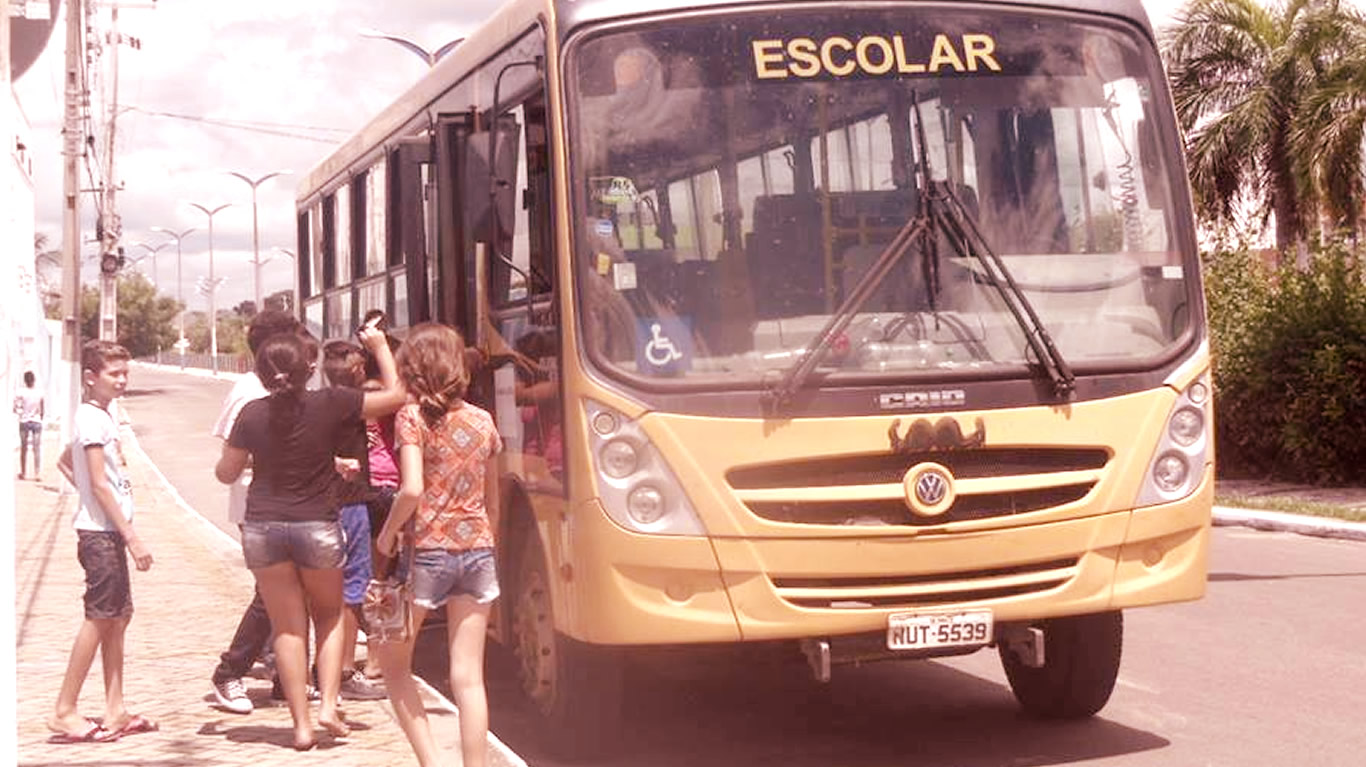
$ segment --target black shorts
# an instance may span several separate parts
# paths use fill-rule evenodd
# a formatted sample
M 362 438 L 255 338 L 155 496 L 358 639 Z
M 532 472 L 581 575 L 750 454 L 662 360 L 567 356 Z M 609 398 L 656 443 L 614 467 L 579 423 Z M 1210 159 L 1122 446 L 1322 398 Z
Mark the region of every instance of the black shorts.
M 386 486 L 373 487 L 374 496 L 368 503 L 372 540 L 377 538 L 387 518 L 398 488 Z
M 78 530 L 78 559 L 85 572 L 84 610 L 86 619 L 103 619 L 130 618 L 133 612 L 130 577 L 124 540 L 118 532 Z

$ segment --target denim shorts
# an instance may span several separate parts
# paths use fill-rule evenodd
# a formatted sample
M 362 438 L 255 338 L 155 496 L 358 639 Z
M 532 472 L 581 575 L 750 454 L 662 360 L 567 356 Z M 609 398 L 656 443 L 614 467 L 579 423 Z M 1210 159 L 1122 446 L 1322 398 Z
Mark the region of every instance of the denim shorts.
M 363 503 L 343 506 L 339 511 L 339 522 L 344 536 L 345 556 L 343 567 L 343 600 L 345 605 L 359 605 L 363 603 L 367 585 L 372 576 L 373 569 L 371 553 L 371 530 L 368 504 Z
M 413 558 L 410 580 L 414 603 L 426 609 L 438 609 L 454 596 L 470 595 L 480 604 L 490 604 L 500 595 L 493 548 L 482 548 L 473 550 L 417 549 Z
M 77 556 L 85 573 L 84 614 L 87 619 L 130 618 L 133 612 L 130 576 L 127 560 L 125 542 L 121 534 L 116 532 L 78 530 Z
M 285 562 L 292 562 L 302 569 L 329 569 L 342 567 L 345 555 L 341 525 L 334 521 L 249 521 L 242 524 L 242 546 L 246 567 L 254 570 Z

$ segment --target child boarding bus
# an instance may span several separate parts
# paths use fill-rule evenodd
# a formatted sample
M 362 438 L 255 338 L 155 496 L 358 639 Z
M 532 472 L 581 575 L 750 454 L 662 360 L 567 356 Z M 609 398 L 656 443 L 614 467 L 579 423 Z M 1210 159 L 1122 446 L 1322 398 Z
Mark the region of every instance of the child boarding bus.
M 493 412 L 504 441 L 502 507 L 495 510 L 503 591 L 492 632 L 517 655 L 521 681 L 553 743 L 590 744 L 621 721 L 622 660 L 637 647 L 769 642 L 802 651 L 821 681 L 851 662 L 956 655 L 994 646 L 1022 708 L 1041 717 L 1088 717 L 1105 705 L 1118 673 L 1123 609 L 1202 597 L 1213 483 L 1210 363 L 1195 234 L 1177 126 L 1151 29 L 1138 0 L 1044 0 L 1024 2 L 657 0 L 651 3 L 513 0 L 310 173 L 297 198 L 301 315 L 322 338 L 346 337 L 369 309 L 384 309 L 397 333 L 423 320 L 450 323 L 483 355 L 468 397 Z

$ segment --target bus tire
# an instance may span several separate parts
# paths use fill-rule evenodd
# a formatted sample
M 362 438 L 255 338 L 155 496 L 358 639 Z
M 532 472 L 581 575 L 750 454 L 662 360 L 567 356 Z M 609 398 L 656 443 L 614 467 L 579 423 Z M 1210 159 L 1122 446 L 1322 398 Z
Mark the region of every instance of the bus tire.
M 517 565 L 516 594 L 513 610 L 513 645 L 521 687 L 535 713 L 542 745 L 558 757 L 581 758 L 605 754 L 621 737 L 623 678 L 621 657 L 613 649 L 577 642 L 556 630 L 545 555 L 535 533 L 526 536 Z
M 1112 692 L 1118 673 L 1122 651 L 1123 620 L 1120 610 L 1102 613 L 1048 619 L 1034 624 L 1044 632 L 1044 665 L 1037 668 L 1027 666 L 1013 651 L 1003 644 L 998 649 L 1004 670 L 1016 699 L 1027 714 L 1046 719 L 1077 719 L 1092 716 L 1105 706 Z

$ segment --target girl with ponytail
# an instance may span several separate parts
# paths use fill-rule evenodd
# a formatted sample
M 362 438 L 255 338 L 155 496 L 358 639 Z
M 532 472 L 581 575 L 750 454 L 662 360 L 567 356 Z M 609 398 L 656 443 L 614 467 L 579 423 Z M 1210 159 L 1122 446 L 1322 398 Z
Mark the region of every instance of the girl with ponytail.
M 429 610 L 444 609 L 447 621 L 451 689 L 460 713 L 460 748 L 464 767 L 483 767 L 487 762 L 488 708 L 483 676 L 485 634 L 492 603 L 499 595 L 494 559 L 494 540 L 488 510 L 498 505 L 496 456 L 503 446 L 490 413 L 463 400 L 469 380 L 463 340 L 455 329 L 436 323 L 415 326 L 398 353 L 398 375 L 412 398 L 396 415 L 395 430 L 399 454 L 400 488 L 376 545 L 385 556 L 395 556 L 400 535 L 411 536 L 415 551 L 409 569 L 415 626 L 420 626 Z M 405 643 L 383 643 L 376 646 L 393 709 L 422 767 L 441 763 L 411 671 L 413 639 Z
M 362 342 L 377 357 L 382 388 L 372 392 L 336 387 L 307 391 L 320 350 L 316 339 L 289 333 L 273 334 L 256 352 L 256 374 L 270 395 L 243 405 L 216 466 L 218 480 L 231 484 L 250 463 L 255 473 L 248 489 L 242 544 L 244 557 L 256 580 L 274 631 L 277 668 L 294 723 L 293 748 L 306 751 L 316 745 L 306 688 L 308 677 L 306 643 L 309 616 L 313 619 L 320 693 L 318 724 L 334 738 L 350 734 L 337 709 L 343 648 L 341 626 L 343 543 L 336 502 L 340 477 L 335 470 L 334 456 L 343 436 L 363 426 L 364 420 L 394 413 L 407 399 L 383 332 L 368 326 L 357 332 Z

